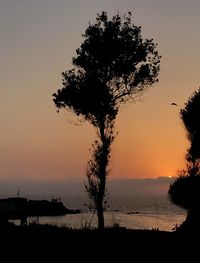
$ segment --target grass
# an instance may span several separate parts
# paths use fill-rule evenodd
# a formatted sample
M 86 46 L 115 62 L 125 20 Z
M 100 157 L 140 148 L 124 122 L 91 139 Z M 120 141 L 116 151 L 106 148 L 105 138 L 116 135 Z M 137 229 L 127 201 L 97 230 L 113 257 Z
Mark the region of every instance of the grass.
M 33 224 L 22 227 L 11 225 L 0 228 L 0 243 L 1 257 L 4 253 L 7 258 L 7 263 L 13 256 L 16 262 L 28 262 L 33 259 L 37 262 L 48 262 L 48 260 L 57 260 L 54 262 L 73 262 L 67 260 L 72 259 L 76 262 L 96 262 L 97 259 L 105 261 L 108 256 L 112 258 L 112 262 L 116 260 L 123 259 L 121 262 L 134 262 L 134 258 L 139 258 L 141 263 L 144 260 L 152 260 L 160 262 L 165 262 L 167 258 L 169 262 L 173 262 L 172 258 L 176 257 L 180 259 L 195 255 L 195 249 L 197 244 L 193 236 L 182 232 L 170 232 L 154 230 L 132 230 L 119 227 L 107 228 L 101 232 L 96 229 L 76 229 L 46 225 Z M 81 261 L 78 259 L 82 257 Z M 131 259 L 131 261 L 126 260 Z

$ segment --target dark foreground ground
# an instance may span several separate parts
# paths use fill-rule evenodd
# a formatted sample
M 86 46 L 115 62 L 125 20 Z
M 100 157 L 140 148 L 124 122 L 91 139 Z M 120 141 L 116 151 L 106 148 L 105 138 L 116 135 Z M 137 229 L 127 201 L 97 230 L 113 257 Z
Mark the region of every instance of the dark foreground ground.
M 200 262 L 200 242 L 198 233 L 191 234 L 187 234 L 183 232 L 166 232 L 154 230 L 130 230 L 118 227 L 106 229 L 102 232 L 95 230 L 75 230 L 46 225 L 38 225 L 35 224 L 22 227 L 12 225 L 0 227 L 0 262 L 89 262 L 142 262 L 183 262 L 187 261 L 190 262 Z

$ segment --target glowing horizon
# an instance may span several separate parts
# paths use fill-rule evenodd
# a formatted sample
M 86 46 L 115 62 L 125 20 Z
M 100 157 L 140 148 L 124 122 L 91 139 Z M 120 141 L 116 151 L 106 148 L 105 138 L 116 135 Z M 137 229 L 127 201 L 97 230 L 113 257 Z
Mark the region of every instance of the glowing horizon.
M 142 36 L 153 39 L 158 45 L 158 50 L 162 56 L 159 82 L 150 88 L 137 103 L 123 106 L 117 118 L 116 127 L 118 134 L 114 143 L 111 161 L 111 173 L 110 178 L 151 178 L 176 176 L 177 170 L 184 168 L 185 162 L 184 158 L 188 144 L 183 126 L 179 117 L 179 111 L 193 91 L 197 89 L 200 82 L 198 69 L 199 65 L 199 45 L 200 37 L 197 33 L 200 20 L 198 12 L 200 4 L 193 0 L 189 2 L 178 0 L 165 2 L 157 0 L 126 0 L 122 2 L 115 0 L 106 1 L 74 0 L 72 4 L 62 0 L 48 2 L 48 0 L 36 1 L 28 1 L 18 0 L 0 2 L 1 59 L 0 64 L 1 73 L 0 104 L 1 127 L 0 178 L 64 180 L 85 180 L 85 170 L 90 148 L 95 137 L 94 128 L 88 124 L 81 126 L 71 125 L 71 121 L 77 118 L 63 112 L 57 114 L 52 99 L 52 93 L 62 86 L 61 81 L 61 72 L 71 68 L 71 60 L 82 41 L 81 36 L 90 21 L 94 20 L 97 13 L 103 10 L 108 11 L 109 16 L 119 11 L 123 13 L 129 10 L 134 10 L 134 24 L 142 26 Z M 172 102 L 178 103 L 179 107 L 171 106 Z

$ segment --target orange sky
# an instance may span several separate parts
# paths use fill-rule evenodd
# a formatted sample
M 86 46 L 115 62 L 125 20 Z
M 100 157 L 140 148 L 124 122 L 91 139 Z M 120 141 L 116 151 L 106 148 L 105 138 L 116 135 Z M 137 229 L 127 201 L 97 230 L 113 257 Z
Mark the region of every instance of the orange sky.
M 159 82 L 148 90 L 138 103 L 122 107 L 115 126 L 119 133 L 113 146 L 111 178 L 124 178 L 170 176 L 176 175 L 176 171 L 184 167 L 184 157 L 187 146 L 186 137 L 179 116 L 179 111 L 193 91 L 199 87 L 200 81 L 199 68 L 200 54 L 199 50 L 200 36 L 199 30 L 200 18 L 199 14 L 200 2 L 193 0 L 189 1 L 179 0 L 162 1 L 158 0 L 126 0 L 122 1 L 112 0 L 106 1 L 90 0 L 58 1 L 48 0 L 35 1 L 27 0 L 9 0 L 0 2 L 0 32 L 1 36 L 0 55 L 0 69 L 1 75 L 0 84 L 0 115 L 1 123 L 0 152 L 0 178 L 14 178 L 63 180 L 84 179 L 86 163 L 89 156 L 89 150 L 94 138 L 94 129 L 88 125 L 75 126 L 70 123 L 76 119 L 65 112 L 57 114 L 52 99 L 52 93 L 61 87 L 61 72 L 71 67 L 71 59 L 81 43 L 81 35 L 88 25 L 88 21 L 96 18 L 96 13 L 105 10 L 111 15 L 118 11 L 135 10 L 134 23 L 142 26 L 142 33 L 144 37 L 153 38 L 158 44 L 159 51 L 162 56 L 161 67 Z M 180 107 L 170 106 L 171 102 L 176 102 Z

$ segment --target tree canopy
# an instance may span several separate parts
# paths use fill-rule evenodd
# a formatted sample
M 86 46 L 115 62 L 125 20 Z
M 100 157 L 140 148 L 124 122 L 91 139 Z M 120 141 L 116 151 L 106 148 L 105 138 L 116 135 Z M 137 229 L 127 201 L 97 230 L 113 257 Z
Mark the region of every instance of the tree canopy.
M 158 77 L 160 58 L 156 49 L 156 45 L 151 38 L 143 40 L 141 34 L 141 27 L 133 25 L 130 12 L 122 17 L 118 14 L 109 20 L 106 13 L 103 12 L 97 15 L 96 23 L 90 24 L 83 35 L 84 40 L 80 47 L 76 51 L 76 55 L 72 60 L 73 64 L 75 68 L 62 73 L 63 79 L 63 88 L 57 91 L 57 94 L 53 94 L 55 103 L 58 108 L 68 108 L 77 114 L 82 116 L 86 120 L 96 127 L 102 122 L 102 118 L 109 122 L 115 118 L 119 108 L 119 104 L 132 100 L 142 92 L 149 86 L 158 81 Z
M 188 150 L 188 159 L 191 160 L 196 160 L 200 158 L 200 108 L 200 88 L 192 94 L 185 105 L 185 108 L 180 111 L 180 114 L 186 130 L 188 139 L 189 139 L 190 143 L 191 144 L 189 149 Z

